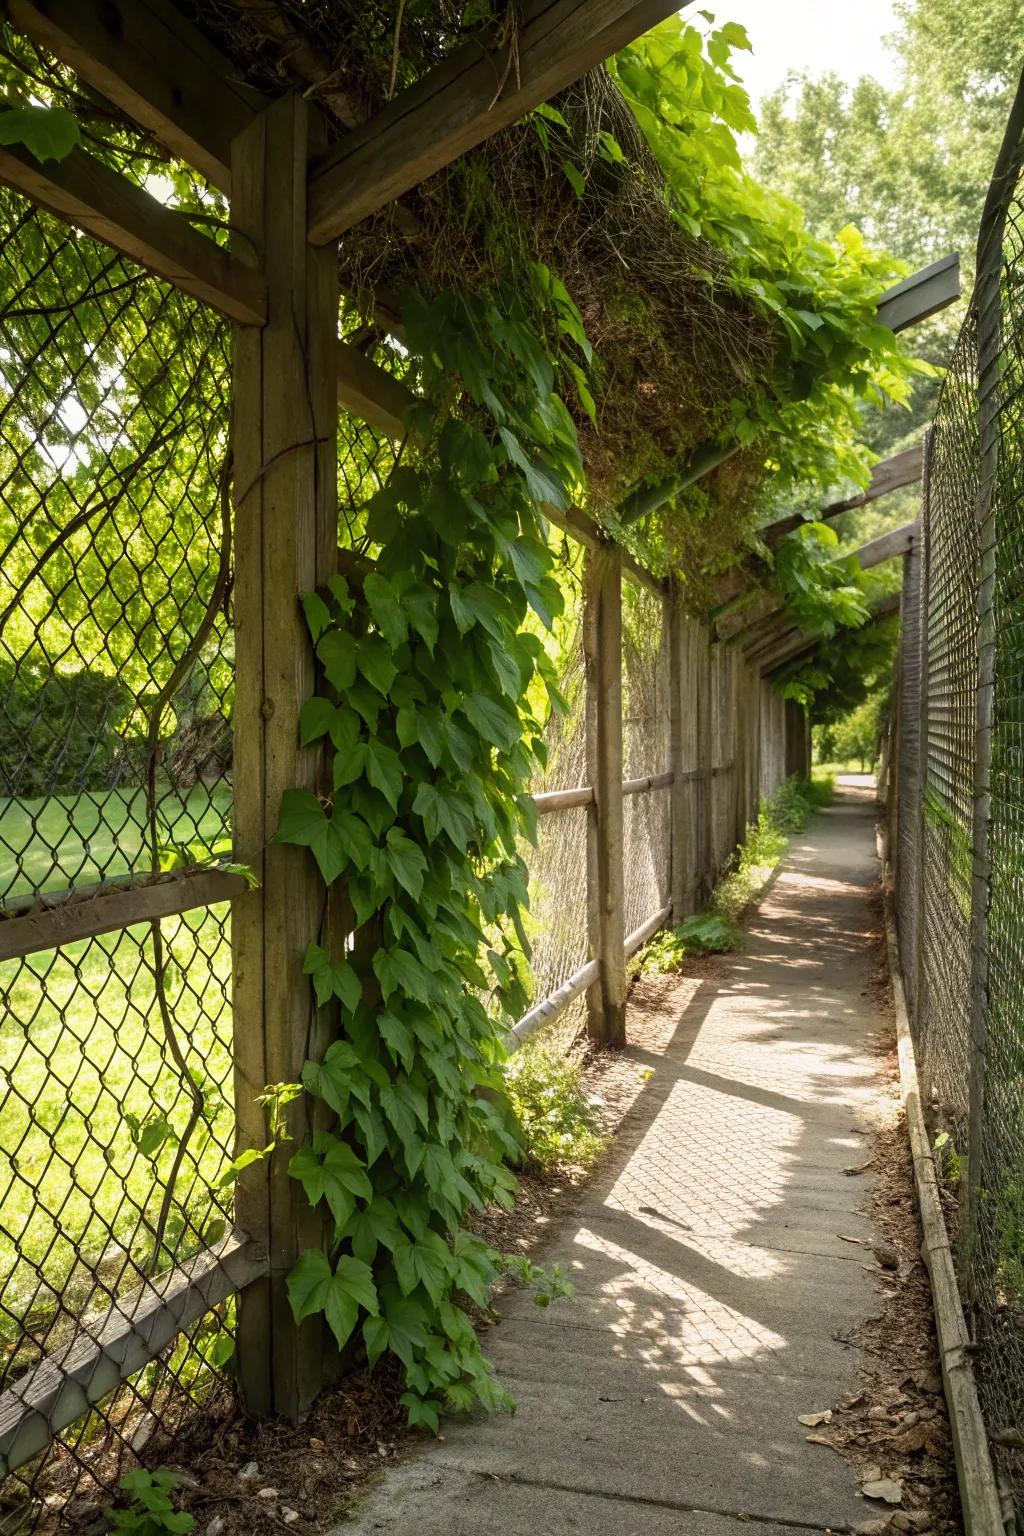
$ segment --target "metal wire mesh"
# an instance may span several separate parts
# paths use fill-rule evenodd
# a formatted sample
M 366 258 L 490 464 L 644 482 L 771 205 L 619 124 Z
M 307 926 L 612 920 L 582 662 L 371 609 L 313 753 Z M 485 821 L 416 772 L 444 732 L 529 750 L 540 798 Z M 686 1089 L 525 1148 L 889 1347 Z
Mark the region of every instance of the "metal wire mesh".
M 928 479 L 927 716 L 923 794 L 923 923 L 928 942 L 923 949 L 919 1016 L 924 1080 L 958 1146 L 964 1146 L 966 1130 L 970 976 L 971 830 L 974 788 L 975 695 L 977 682 L 977 622 L 975 602 L 979 570 L 975 507 L 978 479 L 976 327 L 969 321 L 958 342 L 942 390 L 932 431 Z
M 666 603 L 647 590 L 628 587 L 623 592 L 623 772 L 626 780 L 654 776 L 670 768 L 669 648 Z M 670 873 L 670 788 L 661 788 L 626 796 L 623 808 L 624 927 L 628 936 L 667 904 Z
M 0 195 L 0 917 L 9 919 L 46 893 L 48 905 L 220 856 L 230 849 L 233 657 L 227 446 L 228 352 L 226 327 L 202 307 L 5 190 Z M 94 1343 L 147 1292 L 159 1300 L 173 1268 L 221 1243 L 231 1224 L 230 1189 L 219 1187 L 233 1143 L 229 910 L 225 903 L 24 954 L 0 965 L 0 1421 L 10 1431 L 21 1393 L 34 1403 L 44 1357 L 66 1388 Z M 156 1355 L 8 1478 L 0 1492 L 0 1519 L 16 1529 L 76 1527 L 132 1460 L 169 1441 L 195 1402 L 208 1400 L 231 1353 L 232 1303 L 224 1300 L 162 1344 Z M 68 1422 L 55 1386 L 45 1412 Z
M 921 793 L 921 734 L 920 729 L 922 662 L 921 629 L 921 555 L 918 541 L 906 558 L 901 609 L 901 642 L 898 695 L 896 785 L 898 813 L 895 856 L 895 906 L 900 948 L 904 957 L 916 956 L 920 872 L 920 819 L 917 812 Z M 903 965 L 909 1008 L 915 1007 L 915 967 L 913 963 Z
M 961 1193 L 957 1254 L 960 1283 L 968 1302 L 983 1409 L 991 1432 L 1018 1424 L 1024 1389 L 1024 956 L 1024 576 L 1024 296 L 1024 206 L 1019 183 L 1005 221 L 999 282 L 981 282 L 940 395 L 926 471 L 920 625 L 914 624 L 915 573 L 909 568 L 901 639 L 896 903 L 902 957 L 926 1093 L 940 1140 L 937 1164 L 950 1188 Z M 1024 1513 L 1024 1454 L 995 1439 L 992 1450 Z M 917 772 L 917 704 L 923 688 L 923 772 Z M 981 631 L 978 617 L 988 620 L 986 570 L 990 551 L 994 556 L 991 622 Z M 995 338 L 995 360 L 979 368 L 979 335 Z M 991 696 L 990 762 L 986 772 L 984 723 Z M 989 696 L 986 661 L 993 662 Z

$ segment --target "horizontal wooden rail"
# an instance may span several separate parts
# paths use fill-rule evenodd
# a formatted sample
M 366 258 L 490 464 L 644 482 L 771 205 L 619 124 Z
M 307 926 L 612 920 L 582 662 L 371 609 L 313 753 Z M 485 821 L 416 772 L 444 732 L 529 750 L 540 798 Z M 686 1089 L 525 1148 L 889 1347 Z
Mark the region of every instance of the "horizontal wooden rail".
M 219 869 L 206 869 L 151 877 L 142 882 L 128 878 L 122 883 L 95 886 L 38 898 L 35 902 L 0 913 L 0 961 L 56 947 L 150 921 L 231 900 L 246 891 L 246 879 L 242 874 Z
M 195 1257 L 112 1302 L 105 1313 L 82 1319 L 74 1339 L 49 1355 L 0 1396 L 0 1479 L 42 1452 L 55 1437 L 162 1352 L 183 1329 L 267 1272 L 267 1256 L 242 1233 L 234 1232 Z
M 597 981 L 599 974 L 599 963 L 595 960 L 587 963 L 576 972 L 551 995 L 524 1015 L 511 1030 L 507 1044 L 509 1051 L 513 1051 L 541 1026 L 551 1021 L 564 1011 L 569 1005 Z
M 506 1044 L 511 1054 L 534 1032 L 560 1015 L 598 979 L 599 966 L 597 961 L 589 961 L 549 996 L 523 1016 L 510 1031 Z M 671 905 L 662 908 L 643 924 L 625 938 L 624 957 L 628 959 L 668 922 L 672 912 Z
M 595 803 L 595 792 L 591 785 L 558 790 L 541 792 L 531 797 L 538 814 L 548 814 L 585 806 Z M 653 791 L 671 786 L 674 781 L 674 774 L 670 771 L 657 774 L 623 781 L 622 792 L 624 796 Z
M 647 792 L 671 786 L 674 781 L 674 774 L 671 770 L 657 774 L 623 781 L 622 792 L 624 796 Z
M 671 905 L 666 905 L 626 937 L 624 946 L 626 959 L 630 958 L 667 923 L 672 913 Z
M 549 814 L 595 803 L 595 794 L 592 786 L 581 786 L 581 787 L 543 792 L 531 796 L 538 814 Z

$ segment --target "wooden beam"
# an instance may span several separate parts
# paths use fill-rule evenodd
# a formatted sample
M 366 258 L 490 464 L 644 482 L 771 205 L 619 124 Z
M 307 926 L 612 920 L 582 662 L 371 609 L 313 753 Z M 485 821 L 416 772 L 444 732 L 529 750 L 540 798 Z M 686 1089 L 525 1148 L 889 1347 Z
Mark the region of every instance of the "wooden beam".
M 724 634 L 719 630 L 720 637 L 747 646 L 765 632 L 766 627 L 786 612 L 778 591 L 763 591 L 751 594 L 760 600 L 751 604 L 739 615 L 739 621 Z M 919 524 L 916 520 L 883 534 L 852 551 L 849 557 L 856 560 L 862 570 L 870 569 L 889 559 L 906 555 L 910 550 L 919 530 Z
M 826 637 L 811 634 L 804 630 L 795 627 L 779 636 L 778 643 L 769 649 L 762 647 L 759 657 L 753 663 L 764 673 L 770 673 L 789 663 L 820 645 Z M 898 612 L 900 607 L 900 593 L 895 593 L 878 600 L 872 607 L 870 616 L 863 626 L 858 626 L 854 632 L 859 632 Z
M 402 382 L 368 359 L 355 347 L 343 341 L 337 343 L 337 391 L 339 405 L 349 413 L 364 420 L 386 436 L 399 440 L 409 433 L 409 415 L 418 400 Z
M 81 1319 L 72 1341 L 43 1359 L 0 1396 L 0 1478 L 44 1451 L 56 1436 L 170 1346 L 181 1331 L 261 1276 L 267 1268 L 267 1255 L 242 1232 L 234 1232 L 214 1246 L 122 1296 L 112 1298 L 107 1310 Z
M 236 67 L 168 0 L 6 0 L 11 25 L 57 57 L 176 156 L 194 166 L 218 188 L 229 192 L 231 141 L 267 103 L 260 92 L 245 81 Z
M 182 213 L 167 207 L 109 167 L 81 150 L 75 150 L 62 161 L 39 163 L 25 148 L 0 145 L 0 180 L 63 219 L 142 265 L 150 272 L 230 318 L 252 325 L 262 325 L 266 318 L 266 294 L 262 277 L 192 227 Z
M 862 507 L 897 489 L 920 482 L 923 462 L 923 440 L 873 466 L 869 487 L 853 496 L 827 505 L 812 516 L 814 521 L 829 521 L 845 512 Z M 785 537 L 809 520 L 800 513 L 795 513 L 767 525 L 759 531 L 759 536 L 769 549 L 774 551 Z
M 314 169 L 310 191 L 310 241 L 326 244 L 546 100 L 678 9 L 675 0 L 532 0 L 516 35 L 506 41 L 493 32 L 474 38 L 331 149 Z
M 913 274 L 884 293 L 878 303 L 876 314 L 878 321 L 896 333 L 922 321 L 954 303 L 961 295 L 959 253 L 952 253 Z
M 881 535 L 859 547 L 853 554 L 862 569 L 867 570 L 891 558 L 908 554 L 919 532 L 920 524 L 916 520 Z
M 170 874 L 142 882 L 130 878 L 116 884 L 81 888 L 54 896 L 43 896 L 30 904 L 0 912 L 0 961 L 62 946 L 119 929 L 234 899 L 248 888 L 244 875 L 214 868 Z

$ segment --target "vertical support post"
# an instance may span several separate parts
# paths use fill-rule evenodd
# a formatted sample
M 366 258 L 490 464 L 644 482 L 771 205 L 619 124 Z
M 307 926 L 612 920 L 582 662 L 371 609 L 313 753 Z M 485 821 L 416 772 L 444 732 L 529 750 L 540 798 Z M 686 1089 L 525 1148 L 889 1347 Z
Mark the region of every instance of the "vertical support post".
M 319 753 L 299 746 L 299 711 L 314 687 L 313 657 L 300 606 L 300 594 L 322 584 L 337 564 L 336 387 L 334 372 L 338 307 L 336 250 L 308 245 L 306 195 L 309 155 L 320 147 L 312 107 L 295 94 L 277 100 L 234 144 L 232 222 L 263 268 L 269 296 L 266 327 L 235 327 L 232 432 L 236 534 L 236 692 L 234 758 L 237 855 L 256 873 L 260 885 L 237 900 L 232 919 L 236 1113 L 240 1148 L 266 1145 L 267 1130 L 257 1098 L 266 1085 L 298 1081 L 306 1058 L 322 1049 L 329 1019 L 315 1010 L 302 965 L 305 949 L 331 918 L 323 884 L 307 850 L 272 842 L 286 788 L 318 789 Z M 241 1391 L 248 1411 L 299 1419 L 320 1388 L 326 1351 L 321 1318 L 295 1326 L 286 1294 L 286 1277 L 304 1248 L 323 1245 L 324 1228 L 279 1154 L 244 1171 L 237 1187 L 237 1224 L 268 1248 L 267 1281 L 247 1287 L 240 1297 L 237 1356 Z M 298 1143 L 308 1129 L 309 1103 L 298 1099 L 285 1112 L 289 1134 Z
M 712 657 L 710 637 L 704 626 L 698 626 L 694 635 L 695 686 L 694 715 L 696 726 L 696 773 L 693 797 L 693 834 L 692 839 L 695 882 L 694 887 L 694 910 L 701 910 L 709 899 L 712 885 L 713 749 L 712 737 L 714 713 Z
M 670 703 L 670 765 L 673 772 L 673 780 L 670 792 L 670 895 L 673 922 L 678 925 L 690 912 L 690 869 L 692 854 L 689 810 L 691 802 L 690 783 L 685 776 L 689 767 L 686 722 L 688 709 L 692 704 L 689 689 L 687 619 L 683 606 L 680 584 L 673 578 L 669 595 L 669 636 L 670 650 L 669 681 Z
M 588 1034 L 598 1043 L 616 1045 L 625 1043 L 625 965 L 624 952 L 623 809 L 621 552 L 609 546 L 587 555 L 585 570 L 584 646 L 586 674 L 586 739 L 589 782 L 594 786 L 595 799 L 588 816 L 588 926 L 591 957 L 599 962 L 600 975 L 587 994 Z

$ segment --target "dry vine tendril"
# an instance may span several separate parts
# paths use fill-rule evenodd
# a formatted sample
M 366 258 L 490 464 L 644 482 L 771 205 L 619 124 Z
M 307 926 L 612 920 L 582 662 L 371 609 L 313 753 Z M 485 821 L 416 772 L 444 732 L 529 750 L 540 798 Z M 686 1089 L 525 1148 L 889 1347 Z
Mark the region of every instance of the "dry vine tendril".
M 469 1207 L 511 1203 L 516 1182 L 501 1160 L 518 1152 L 517 1130 L 501 1090 L 502 1032 L 479 998 L 491 988 L 507 1015 L 523 1003 L 514 954 L 526 941 L 518 915 L 528 889 L 517 840 L 533 831 L 525 790 L 533 765 L 545 761 L 543 728 L 529 701 L 535 678 L 560 703 L 540 635 L 522 630 L 529 608 L 549 626 L 562 605 L 536 508 L 539 500 L 565 505 L 581 473 L 575 430 L 555 388 L 561 364 L 588 360 L 579 314 L 551 273 L 538 267 L 531 280 L 552 339 L 542 341 L 512 290 L 407 301 L 409 350 L 424 358 L 422 384 L 440 411 L 426 407 L 416 435 L 427 446 L 399 465 L 368 506 L 366 534 L 378 557 L 362 581 L 338 576 L 303 601 L 321 672 L 320 688 L 302 712 L 302 739 L 333 748 L 333 791 L 327 804 L 305 789 L 286 792 L 277 838 L 311 848 L 326 885 L 344 877 L 358 928 L 375 939 L 344 954 L 329 953 L 323 933 L 310 942 L 305 961 L 319 1005 L 338 999 L 344 1034 L 304 1070 L 304 1084 L 337 1118 L 295 1152 L 288 1167 L 314 1205 L 325 1202 L 335 1224 L 331 1252 L 306 1251 L 288 1281 L 296 1320 L 322 1311 L 341 1346 L 359 1329 L 371 1364 L 390 1349 L 405 1367 L 409 1421 L 436 1430 L 444 1407 L 508 1406 L 459 1298 L 486 1306 L 499 1256 L 460 1226 Z

